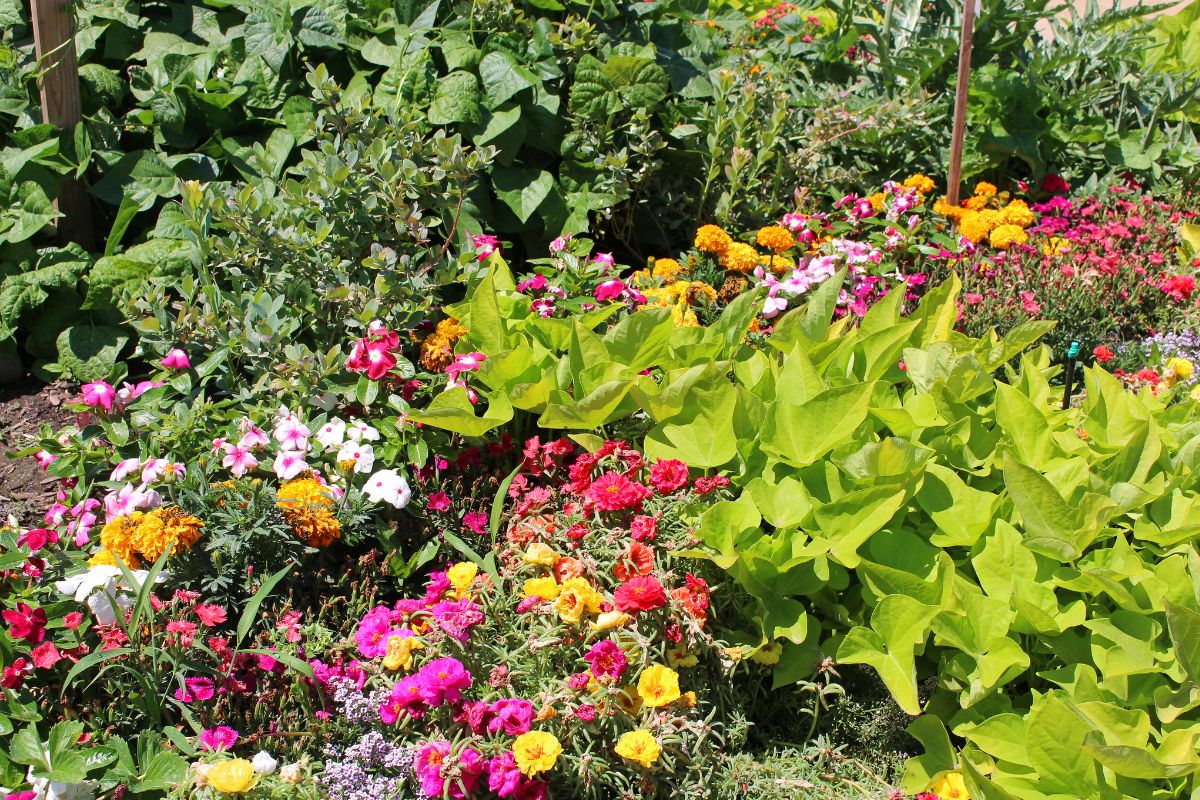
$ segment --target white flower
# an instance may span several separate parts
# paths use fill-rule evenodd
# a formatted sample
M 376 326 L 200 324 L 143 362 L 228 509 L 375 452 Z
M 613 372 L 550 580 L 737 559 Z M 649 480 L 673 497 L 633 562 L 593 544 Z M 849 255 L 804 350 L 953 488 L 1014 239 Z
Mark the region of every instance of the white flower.
M 271 775 L 276 771 L 278 764 L 277 760 L 264 750 L 259 752 L 251 759 L 251 763 L 256 773 L 260 775 Z
M 351 421 L 348 425 L 346 432 L 347 438 L 354 441 L 375 441 L 380 438 L 380 434 L 376 429 L 362 421 L 357 419 Z
M 398 508 L 406 507 L 411 498 L 411 490 L 406 480 L 393 469 L 385 469 L 377 472 L 370 476 L 363 490 L 367 497 L 374 503 L 386 502 Z
M 122 613 L 132 607 L 133 599 L 121 592 L 138 592 L 148 575 L 148 570 L 132 570 L 133 585 L 124 581 L 120 569 L 111 565 L 91 566 L 88 570 L 55 583 L 55 587 L 61 592 L 72 596 L 77 603 L 85 603 L 101 626 L 114 624 L 118 617 L 118 607 Z M 166 581 L 166 573 L 159 573 L 156 583 Z
M 347 441 L 338 452 L 336 460 L 340 463 L 345 462 L 353 462 L 355 472 L 366 473 L 372 469 L 375 459 L 372 445 L 353 441 Z
M 280 779 L 289 784 L 294 785 L 299 784 L 303 778 L 300 763 L 292 763 L 283 766 L 280 771 Z
M 345 440 L 346 424 L 342 419 L 334 417 L 327 422 L 317 431 L 315 437 L 322 446 L 328 449 L 336 448 L 341 446 Z
M 213 765 L 201 762 L 196 762 L 191 765 L 191 769 L 196 787 L 201 788 L 207 786 L 207 774 Z

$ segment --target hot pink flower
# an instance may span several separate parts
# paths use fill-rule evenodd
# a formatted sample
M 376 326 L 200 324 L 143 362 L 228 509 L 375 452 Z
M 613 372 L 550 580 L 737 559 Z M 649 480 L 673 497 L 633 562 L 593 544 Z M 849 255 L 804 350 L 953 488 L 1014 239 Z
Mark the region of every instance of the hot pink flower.
M 611 253 L 595 253 L 593 256 L 592 261 L 603 269 L 606 270 L 611 269 L 615 264 L 615 259 Z
M 610 471 L 601 476 L 587 488 L 586 495 L 594 504 L 597 509 L 603 511 L 616 511 L 638 506 L 650 493 L 648 487 L 630 480 L 620 473 Z
M 592 674 L 597 678 L 607 678 L 615 681 L 621 678 L 627 666 L 627 657 L 623 650 L 614 642 L 610 640 L 603 640 L 595 643 L 584 657 L 590 664 Z
M 45 472 L 53 461 L 57 460 L 57 456 L 53 455 L 46 451 L 41 449 L 34 453 L 34 457 L 41 469 Z
M 445 492 L 437 492 L 429 496 L 427 503 L 427 508 L 431 511 L 443 512 L 448 510 L 451 506 L 450 500 Z
M 62 654 L 57 649 L 53 642 L 47 641 L 32 649 L 30 656 L 35 667 L 39 669 L 48 669 L 52 667 L 63 658 Z
M 48 544 L 57 544 L 59 540 L 59 536 L 57 532 L 53 530 L 45 528 L 34 528 L 20 534 L 17 542 L 19 546 L 27 546 L 31 552 L 37 552 Z
M 193 609 L 202 624 L 209 627 L 214 627 L 226 621 L 227 617 L 227 612 L 223 607 L 213 604 L 197 604 Z
M 0 680 L 0 686 L 17 691 L 22 688 L 25 678 L 34 668 L 26 658 L 16 658 L 12 664 L 3 668 L 3 676 Z
M 477 252 L 477 257 L 479 261 L 483 261 L 494 252 L 500 250 L 500 241 L 496 236 L 484 234 L 478 234 L 470 236 L 472 244 Z
M 82 623 L 83 617 L 81 612 L 71 612 L 64 616 L 63 621 L 64 628 L 70 630 L 76 629 Z
M 455 703 L 461 698 L 462 692 L 471 686 L 472 676 L 463 666 L 461 662 L 452 657 L 445 657 L 429 662 L 416 675 L 420 688 L 421 699 L 429 706 L 435 707 L 444 703 Z
M 597 302 L 604 302 L 619 299 L 627 289 L 626 285 L 621 279 L 610 279 L 599 284 L 595 290 L 594 295 Z
M 212 679 L 201 677 L 194 677 L 184 679 L 184 688 L 175 690 L 173 696 L 182 703 L 201 702 L 211 699 L 216 694 Z
M 218 750 L 231 748 L 237 742 L 239 735 L 237 731 L 227 726 L 219 726 L 202 731 L 199 738 L 201 749 Z
M 474 794 L 483 776 L 484 763 L 479 753 L 468 746 L 454 756 L 449 742 L 429 742 L 419 750 L 414 760 L 414 769 L 422 794 L 428 797 L 449 797 L 457 800 Z M 447 776 L 452 774 L 457 775 L 456 779 L 448 781 Z
M 463 518 L 463 526 L 468 529 L 477 534 L 482 534 L 486 532 L 489 521 L 488 515 L 482 512 L 473 511 L 465 514 Z
M 491 707 L 493 717 L 487 724 L 487 731 L 494 734 L 501 732 L 509 736 L 518 736 L 530 730 L 535 712 L 532 704 L 524 699 L 514 698 L 503 698 L 495 702 Z
M 656 462 L 651 468 L 649 481 L 660 494 L 669 494 L 681 488 L 687 484 L 689 478 L 688 467 L 684 462 L 676 459 L 663 459 Z
M 186 354 L 182 349 L 175 348 L 170 350 L 164 358 L 160 362 L 161 366 L 170 369 L 188 369 L 192 366 Z
M 402 712 L 418 718 L 424 715 L 425 707 L 421 692 L 421 683 L 417 675 L 409 675 L 394 685 L 389 696 L 380 707 L 379 711 L 381 720 L 386 724 L 395 724 Z
M 116 397 L 116 391 L 113 386 L 103 381 L 97 381 L 82 385 L 83 400 L 84 404 L 91 407 L 98 407 L 107 412 L 112 410 L 114 401 Z

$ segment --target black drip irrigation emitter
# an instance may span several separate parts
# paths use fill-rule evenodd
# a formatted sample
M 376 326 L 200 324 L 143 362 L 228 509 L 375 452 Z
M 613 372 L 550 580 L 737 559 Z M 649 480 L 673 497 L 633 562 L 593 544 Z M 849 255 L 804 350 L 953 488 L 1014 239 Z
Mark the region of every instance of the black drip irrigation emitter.
M 1062 409 L 1065 410 L 1069 408 L 1072 394 L 1072 390 L 1075 374 L 1075 361 L 1079 354 L 1081 347 L 1078 341 L 1072 341 L 1069 346 L 1065 368 L 1065 376 L 1064 391 L 1062 403 Z

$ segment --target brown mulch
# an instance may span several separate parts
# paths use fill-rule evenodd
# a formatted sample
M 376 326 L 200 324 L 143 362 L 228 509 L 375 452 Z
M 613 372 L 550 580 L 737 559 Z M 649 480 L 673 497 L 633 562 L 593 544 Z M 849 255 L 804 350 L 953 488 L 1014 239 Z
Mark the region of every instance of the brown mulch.
M 56 482 L 45 475 L 32 456 L 13 459 L 7 457 L 7 453 L 23 450 L 36 442 L 40 435 L 41 424 L 45 423 L 56 429 L 74 420 L 73 413 L 64 409 L 63 405 L 74 397 L 66 383 L 44 384 L 29 378 L 19 382 L 0 386 L 0 525 L 12 514 L 22 525 L 32 525 L 53 501 Z

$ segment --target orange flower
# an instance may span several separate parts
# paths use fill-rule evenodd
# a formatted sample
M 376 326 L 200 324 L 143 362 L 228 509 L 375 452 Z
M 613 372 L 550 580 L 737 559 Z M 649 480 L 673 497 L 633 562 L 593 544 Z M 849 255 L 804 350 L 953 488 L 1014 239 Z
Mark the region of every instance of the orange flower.
M 554 575 L 560 583 L 569 579 L 582 576 L 584 571 L 583 564 L 579 559 L 570 556 L 560 558 L 553 568 Z
M 615 577 L 620 581 L 624 582 L 635 576 L 649 574 L 654 565 L 654 554 L 653 550 L 640 542 L 634 541 L 626 552 L 616 563 L 613 570 Z

